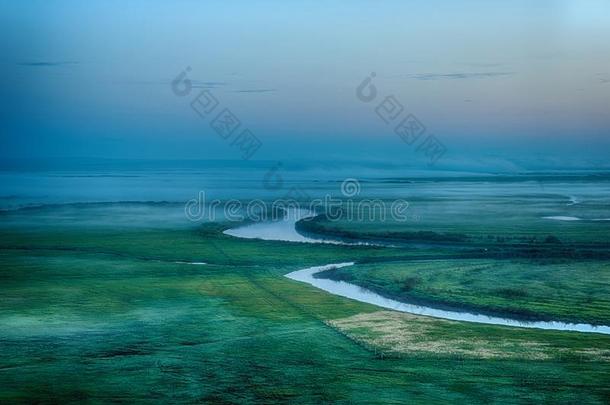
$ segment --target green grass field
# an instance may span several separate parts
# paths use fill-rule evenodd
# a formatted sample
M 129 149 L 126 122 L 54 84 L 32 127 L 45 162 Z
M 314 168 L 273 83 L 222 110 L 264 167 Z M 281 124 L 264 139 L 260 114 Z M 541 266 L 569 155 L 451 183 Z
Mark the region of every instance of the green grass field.
M 318 273 L 319 277 L 348 281 L 397 300 L 442 307 L 446 306 L 527 320 L 558 320 L 576 323 L 610 324 L 610 263 L 603 261 L 580 261 L 528 259 L 510 260 L 474 259 L 455 259 L 451 260 L 415 260 L 400 262 L 365 264 Z
M 234 239 L 221 234 L 222 226 L 213 224 L 191 229 L 135 229 L 115 231 L 110 227 L 42 227 L 35 229 L 5 228 L 0 234 L 0 276 L 3 294 L 0 303 L 0 402 L 144 401 L 285 403 L 294 402 L 425 403 L 447 401 L 467 403 L 567 402 L 605 403 L 610 395 L 610 338 L 603 335 L 488 326 L 400 314 L 327 294 L 310 286 L 287 279 L 282 275 L 302 267 L 351 260 L 368 262 L 367 266 L 383 266 L 391 277 L 402 276 L 396 264 L 426 253 L 433 257 L 452 254 L 439 248 L 416 250 L 289 243 Z M 582 297 L 575 295 L 574 301 L 564 302 L 566 313 Z M 575 292 L 585 287 L 584 281 L 577 285 L 565 284 Z M 207 262 L 207 266 L 186 264 L 181 261 Z M 462 276 L 447 279 L 446 283 L 457 284 Z M 531 294 L 543 296 L 546 290 L 533 289 Z M 475 277 L 475 282 L 485 284 L 487 279 Z
M 395 242 L 451 244 L 464 244 L 469 246 L 539 248 L 559 247 L 581 249 L 600 249 L 607 253 L 610 243 L 607 236 L 610 231 L 610 221 L 592 221 L 589 220 L 609 217 L 607 199 L 595 199 L 573 206 L 566 204 L 566 197 L 553 194 L 546 195 L 480 195 L 468 193 L 467 185 L 461 194 L 450 197 L 431 196 L 427 197 L 405 195 L 410 204 L 406 217 L 399 220 L 392 218 L 390 209 L 392 200 L 380 198 L 379 201 L 385 201 L 385 210 L 375 207 L 363 213 L 349 214 L 347 208 L 338 219 L 330 219 L 322 215 L 313 220 L 299 222 L 299 227 L 304 232 L 344 238 L 385 240 Z M 580 221 L 559 221 L 546 218 L 554 216 L 575 216 L 586 220 Z M 496 184 L 490 187 L 501 194 L 503 189 Z

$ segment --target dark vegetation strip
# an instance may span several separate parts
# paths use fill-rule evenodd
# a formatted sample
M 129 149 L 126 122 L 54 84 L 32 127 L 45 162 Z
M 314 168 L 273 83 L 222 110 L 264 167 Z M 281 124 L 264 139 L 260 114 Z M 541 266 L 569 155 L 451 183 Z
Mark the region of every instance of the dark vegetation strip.
M 329 229 L 322 224 L 327 221 L 325 215 L 319 215 L 314 218 L 302 219 L 296 222 L 295 229 L 300 233 L 306 236 L 331 236 L 348 239 L 352 241 L 356 241 L 364 239 L 379 241 L 408 241 L 431 242 L 464 242 L 468 240 L 467 235 L 455 233 L 439 233 L 431 231 L 401 232 L 387 232 L 383 234 L 363 232 L 355 232 L 337 229 Z
M 415 244 L 424 244 L 429 247 L 447 247 L 456 250 L 465 250 L 470 249 L 466 255 L 470 258 L 473 254 L 477 258 L 501 258 L 512 257 L 535 258 L 546 258 L 593 259 L 606 260 L 610 259 L 610 242 L 591 244 L 565 244 L 550 234 L 543 242 L 535 243 L 489 243 L 473 241 L 468 235 L 453 233 L 440 233 L 432 231 L 397 232 L 388 232 L 381 234 L 370 232 L 359 232 L 336 229 L 330 229 L 321 224 L 327 220 L 321 215 L 313 219 L 297 221 L 295 228 L 301 235 L 322 239 L 338 239 L 345 242 L 366 242 L 386 244 L 388 248 L 392 244 L 401 243 L 405 246 L 411 246 Z

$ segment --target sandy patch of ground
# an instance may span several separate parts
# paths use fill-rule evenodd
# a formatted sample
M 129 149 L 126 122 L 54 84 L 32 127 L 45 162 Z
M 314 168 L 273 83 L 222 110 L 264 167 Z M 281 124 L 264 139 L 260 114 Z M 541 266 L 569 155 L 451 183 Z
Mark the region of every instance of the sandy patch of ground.
M 487 337 L 482 333 L 465 333 L 459 322 L 437 319 L 390 311 L 376 311 L 327 322 L 332 326 L 356 341 L 388 355 L 412 354 L 434 354 L 442 356 L 455 356 L 484 359 L 504 359 L 549 360 L 569 355 L 578 356 L 587 361 L 610 361 L 610 350 L 592 348 L 588 349 L 576 349 L 554 346 L 547 342 L 529 340 L 516 335 L 491 334 Z

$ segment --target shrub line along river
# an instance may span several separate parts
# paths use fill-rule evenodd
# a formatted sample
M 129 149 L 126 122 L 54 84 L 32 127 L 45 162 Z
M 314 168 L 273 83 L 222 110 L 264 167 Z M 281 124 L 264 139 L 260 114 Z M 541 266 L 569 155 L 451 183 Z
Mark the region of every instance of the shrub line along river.
M 456 310 L 445 310 L 402 302 L 387 298 L 365 288 L 343 281 L 339 281 L 313 277 L 317 273 L 335 268 L 354 265 L 354 262 L 345 262 L 311 267 L 295 271 L 285 275 L 292 280 L 303 282 L 335 295 L 393 310 L 417 315 L 428 316 L 450 320 L 472 322 L 486 324 L 565 331 L 610 334 L 610 326 L 599 326 L 582 323 L 568 323 L 553 321 L 526 321 L 495 316 L 491 316 Z M 350 244 L 335 240 L 307 237 L 298 233 L 295 228 L 296 221 L 314 214 L 307 211 L 289 213 L 284 220 L 257 223 L 226 230 L 224 233 L 233 237 L 306 243 L 317 243 Z

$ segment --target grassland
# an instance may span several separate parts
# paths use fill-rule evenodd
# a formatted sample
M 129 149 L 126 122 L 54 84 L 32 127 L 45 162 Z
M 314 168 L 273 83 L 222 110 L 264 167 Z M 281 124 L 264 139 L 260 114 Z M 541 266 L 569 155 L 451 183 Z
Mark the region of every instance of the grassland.
M 567 196 L 554 193 L 517 194 L 489 186 L 493 193 L 479 187 L 467 193 L 471 183 L 460 183 L 461 191 L 449 184 L 443 197 L 418 187 L 420 196 L 412 198 L 409 215 L 406 221 L 393 219 L 388 210 L 365 213 L 359 221 L 350 220 L 347 212 L 339 220 L 321 215 L 312 220 L 301 221 L 296 225 L 303 233 L 352 240 L 378 241 L 402 247 L 404 251 L 440 251 L 449 256 L 442 257 L 424 256 L 419 260 L 408 259 L 403 261 L 390 258 L 386 262 L 362 260 L 359 265 L 320 273 L 318 277 L 348 281 L 394 299 L 443 308 L 462 309 L 486 314 L 504 316 L 527 320 L 557 320 L 610 325 L 610 243 L 607 236 L 610 231 L 610 221 L 594 220 L 608 217 L 607 202 L 599 192 L 578 203 L 568 201 Z M 549 216 L 570 216 L 584 219 L 579 221 L 553 221 Z
M 347 268 L 340 268 L 318 273 L 317 277 L 348 281 L 397 300 L 445 308 L 466 309 L 476 312 L 529 320 L 559 320 L 568 322 L 610 325 L 610 262 L 600 261 L 585 261 L 530 259 L 501 260 L 489 259 L 465 259 L 437 260 L 433 259 L 383 263 L 363 264 Z
M 603 335 L 519 329 L 453 322 L 399 314 L 331 295 L 282 276 L 288 272 L 307 266 L 351 260 L 373 263 L 403 262 L 426 255 L 436 257 L 454 254 L 438 247 L 420 250 L 284 243 L 234 239 L 220 233 L 224 226 L 213 224 L 191 229 L 154 229 L 138 228 L 113 231 L 111 227 L 46 226 L 29 229 L 10 227 L 0 231 L 0 282 L 3 288 L 0 303 L 0 402 L 55 402 L 100 401 L 141 402 L 153 400 L 165 402 L 338 403 L 425 403 L 447 401 L 467 403 L 567 402 L 604 403 L 610 394 L 609 338 Z M 182 262 L 204 262 L 208 265 L 195 265 Z
M 441 197 L 409 197 L 410 206 L 404 218 L 394 219 L 391 214 L 391 199 L 378 199 L 385 202 L 385 210 L 374 208 L 359 214 L 350 214 L 346 208 L 341 217 L 330 219 L 322 214 L 313 220 L 298 222 L 301 232 L 350 239 L 369 239 L 393 242 L 446 244 L 453 246 L 464 245 L 473 247 L 520 249 L 562 249 L 576 251 L 585 249 L 607 253 L 610 243 L 607 236 L 610 231 L 610 221 L 593 221 L 609 217 L 607 200 L 599 198 L 573 206 L 553 194 L 548 196 L 532 195 L 482 196 L 474 194 L 469 196 L 466 189 L 461 196 Z M 554 216 L 570 216 L 582 218 L 582 221 L 558 221 L 547 218 Z M 358 215 L 358 220 L 353 220 L 354 215 Z

